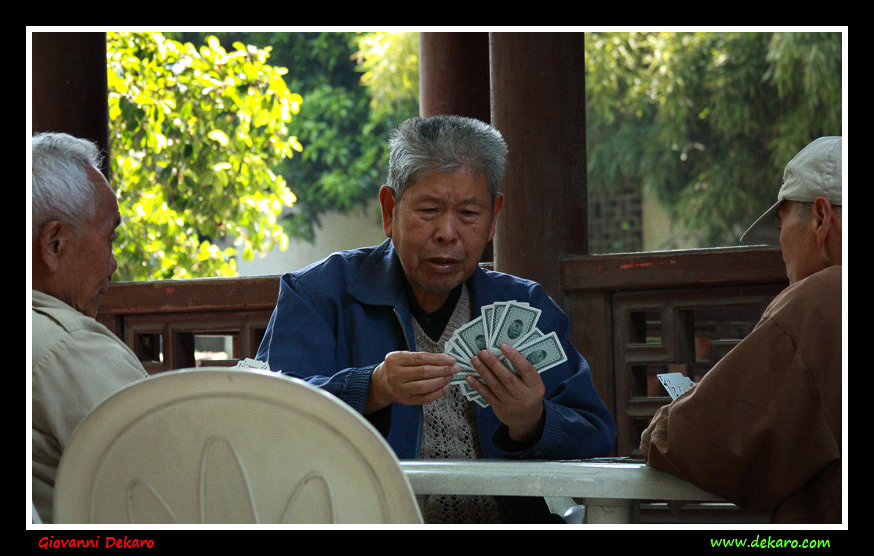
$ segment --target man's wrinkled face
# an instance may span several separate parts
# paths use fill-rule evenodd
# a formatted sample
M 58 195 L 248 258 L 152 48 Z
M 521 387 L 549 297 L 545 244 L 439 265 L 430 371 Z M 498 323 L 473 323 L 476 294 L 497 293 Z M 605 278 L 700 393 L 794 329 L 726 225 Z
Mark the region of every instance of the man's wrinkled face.
M 120 222 L 120 215 L 115 197 L 101 173 L 89 168 L 89 173 L 95 186 L 97 205 L 96 216 L 71 233 L 60 262 L 61 266 L 60 272 L 66 283 L 61 299 L 74 308 L 91 317 L 97 314 L 99 303 L 108 288 L 112 275 L 117 268 L 117 263 L 112 251 L 112 244 L 116 237 L 116 229 Z
M 394 191 L 385 186 L 380 192 L 385 234 L 391 238 L 400 258 L 405 274 L 422 309 L 430 313 L 439 308 L 448 297 L 450 291 L 469 277 L 477 267 L 487 244 L 494 237 L 496 218 L 503 199 L 500 195 L 493 201 L 486 178 L 475 176 L 465 170 L 461 169 L 450 173 L 438 172 L 425 176 L 406 188 L 400 199 L 395 199 Z

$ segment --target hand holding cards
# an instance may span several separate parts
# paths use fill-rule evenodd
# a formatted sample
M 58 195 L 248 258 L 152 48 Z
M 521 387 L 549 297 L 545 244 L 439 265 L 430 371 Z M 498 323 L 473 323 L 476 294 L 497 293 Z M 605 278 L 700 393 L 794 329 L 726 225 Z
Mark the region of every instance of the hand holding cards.
M 672 399 L 675 399 L 690 389 L 691 389 L 696 383 L 681 373 L 676 372 L 674 373 L 666 373 L 657 375 L 659 380 L 667 391 Z
M 479 374 L 470 362 L 472 358 L 485 349 L 491 352 L 512 371 L 518 374 L 518 370 L 506 359 L 500 349 L 502 344 L 509 344 L 527 358 L 539 373 L 567 361 L 567 357 L 555 332 L 545 334 L 535 327 L 541 311 L 525 303 L 509 301 L 495 303 L 482 308 L 481 315 L 457 330 L 446 344 L 444 352 L 454 356 L 462 370 L 453 376 L 451 383 L 459 386 L 467 399 L 475 402 L 484 407 L 488 405 L 476 391 L 466 383 L 466 376 L 472 376 L 479 379 Z

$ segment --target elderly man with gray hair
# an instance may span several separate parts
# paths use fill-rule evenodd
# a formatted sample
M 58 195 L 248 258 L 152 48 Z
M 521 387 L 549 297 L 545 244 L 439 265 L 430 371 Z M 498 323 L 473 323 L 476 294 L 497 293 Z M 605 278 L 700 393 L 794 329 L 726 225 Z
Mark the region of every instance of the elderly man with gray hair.
M 450 458 L 577 459 L 608 455 L 616 436 L 615 422 L 593 387 L 589 365 L 569 341 L 569 319 L 537 283 L 481 268 L 479 262 L 495 231 L 496 218 L 504 200 L 499 188 L 503 177 L 507 147 L 499 131 L 486 123 L 454 115 L 406 120 L 392 133 L 388 180 L 379 193 L 386 241 L 379 245 L 337 253 L 302 270 L 281 277 L 278 301 L 257 356 L 274 370 L 302 378 L 338 396 L 369 419 L 381 431 L 400 458 Z M 541 312 L 537 327 L 545 334 L 555 333 L 568 358 L 540 375 L 524 355 L 505 343 L 498 355 L 486 349 L 463 361 L 443 352 L 454 333 L 473 321 L 489 304 L 512 301 L 525 303 Z M 551 520 L 544 501 L 514 498 L 433 496 L 423 501 L 423 514 L 427 523 L 537 522 Z M 482 381 L 469 376 L 452 381 L 462 363 L 473 365 Z M 489 405 L 474 404 L 462 394 L 461 387 L 473 388 Z M 496 355 L 505 357 L 520 373 L 514 373 Z
M 775 523 L 841 523 L 842 515 L 842 137 L 822 137 L 809 144 L 787 164 L 776 203 L 757 220 L 741 239 L 742 243 L 780 245 L 790 285 L 769 304 L 755 328 L 691 389 L 657 411 L 641 439 L 640 449 L 648 465 L 670 472 L 747 509 L 768 512 Z
M 76 426 L 88 412 L 115 391 L 148 375 L 134 353 L 110 331 L 94 319 L 117 265 L 112 252 L 112 245 L 120 219 L 116 198 L 106 179 L 99 171 L 100 154 L 93 143 L 61 133 L 41 133 L 32 137 L 32 396 L 32 476 L 33 502 L 42 522 L 51 523 L 54 481 L 59 460 Z

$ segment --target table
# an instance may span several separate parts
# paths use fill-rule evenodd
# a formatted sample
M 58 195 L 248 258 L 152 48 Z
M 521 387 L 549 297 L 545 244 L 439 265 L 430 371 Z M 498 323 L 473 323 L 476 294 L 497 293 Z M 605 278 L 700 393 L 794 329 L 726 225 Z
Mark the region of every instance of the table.
M 536 460 L 401 460 L 400 465 L 409 480 L 416 495 L 440 494 L 528 496 L 573 498 L 577 503 L 586 505 L 586 523 L 632 523 L 635 506 L 642 501 L 672 501 L 723 502 L 721 498 L 706 492 L 681 479 L 647 466 L 643 462 L 618 458 L 601 458 L 592 460 L 547 461 Z

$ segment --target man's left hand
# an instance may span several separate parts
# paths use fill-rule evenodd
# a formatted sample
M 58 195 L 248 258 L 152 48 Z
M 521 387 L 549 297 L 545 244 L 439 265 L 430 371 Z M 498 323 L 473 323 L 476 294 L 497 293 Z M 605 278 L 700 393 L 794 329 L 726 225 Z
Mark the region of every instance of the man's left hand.
M 518 376 L 488 350 L 481 351 L 479 355 L 472 358 L 472 363 L 483 381 L 467 376 L 467 383 L 475 389 L 492 408 L 499 420 L 508 427 L 510 437 L 514 442 L 531 443 L 541 436 L 545 415 L 543 397 L 545 393 L 545 386 L 539 374 L 530 362 L 512 346 L 505 344 L 501 347 L 503 355 L 520 371 Z

